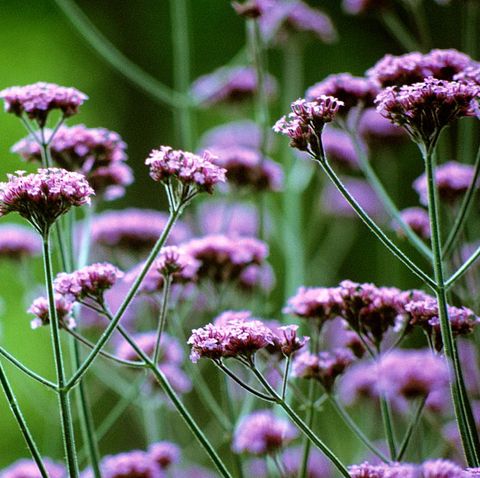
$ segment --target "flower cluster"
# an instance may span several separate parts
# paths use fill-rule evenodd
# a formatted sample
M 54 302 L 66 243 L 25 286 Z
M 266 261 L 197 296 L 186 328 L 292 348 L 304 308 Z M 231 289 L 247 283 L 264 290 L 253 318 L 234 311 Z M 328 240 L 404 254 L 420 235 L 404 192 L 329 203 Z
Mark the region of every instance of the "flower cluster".
M 430 225 L 428 212 L 424 209 L 420 207 L 413 207 L 402 210 L 400 213 L 400 216 L 404 223 L 408 225 L 419 237 L 426 240 L 430 238 L 431 233 L 430 229 Z M 395 221 L 393 225 L 398 235 L 403 237 L 404 233 L 398 224 Z
M 407 135 L 404 129 L 393 124 L 377 112 L 375 108 L 367 108 L 362 114 L 358 126 L 358 132 L 361 137 L 369 146 L 380 147 L 387 145 L 396 144 L 404 141 Z
M 18 116 L 22 116 L 24 113 L 31 119 L 36 121 L 41 128 L 46 124 L 48 114 L 53 110 L 61 110 L 64 117 L 70 117 L 77 113 L 79 108 L 88 97 L 77 89 L 72 87 L 64 87 L 51 83 L 40 82 L 25 86 L 15 86 L 0 91 L 0 97 L 5 101 L 5 110 Z
M 358 15 L 370 13 L 375 13 L 379 10 L 387 6 L 391 6 L 391 0 L 343 0 L 343 9 L 348 13 L 352 15 Z
M 20 459 L 0 472 L 0 478 L 37 478 L 40 476 L 37 464 L 33 460 L 27 459 Z M 64 466 L 55 462 L 48 458 L 43 458 L 43 462 L 50 478 L 67 478 L 67 472 Z
M 42 326 L 48 325 L 50 322 L 50 316 L 49 303 L 47 297 L 39 297 L 33 301 L 27 312 L 35 316 L 35 317 L 31 322 L 32 329 L 36 329 Z M 55 307 L 60 327 L 68 328 L 70 329 L 75 327 L 76 323 L 72 316 L 73 302 L 60 294 L 55 294 Z
M 41 242 L 37 234 L 25 227 L 13 224 L 7 224 L 0 227 L 0 257 L 16 260 L 20 260 L 27 257 L 38 255 L 42 250 Z
M 323 133 L 322 138 L 323 147 L 326 155 L 330 163 L 335 165 L 340 169 L 346 171 L 358 170 L 358 155 L 354 145 L 348 134 L 339 129 L 326 127 Z
M 39 169 L 37 173 L 29 174 L 19 171 L 15 174 L 8 175 L 8 182 L 0 183 L 0 216 L 4 216 L 12 212 L 16 212 L 29 221 L 41 234 L 45 234 L 58 217 L 66 213 L 70 208 L 90 204 L 90 199 L 94 192 L 82 174 L 55 168 Z

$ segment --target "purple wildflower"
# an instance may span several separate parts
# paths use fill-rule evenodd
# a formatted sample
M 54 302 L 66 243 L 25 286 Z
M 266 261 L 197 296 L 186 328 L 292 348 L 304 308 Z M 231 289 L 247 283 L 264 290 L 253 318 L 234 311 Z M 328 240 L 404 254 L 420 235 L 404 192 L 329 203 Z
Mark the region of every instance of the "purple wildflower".
M 15 260 L 20 260 L 27 257 L 34 256 L 40 253 L 42 248 L 41 242 L 37 234 L 27 228 L 20 225 L 12 224 L 7 224 L 0 226 L 0 257 Z
M 51 83 L 39 82 L 25 86 L 15 86 L 0 91 L 0 97 L 5 101 L 5 110 L 18 116 L 22 116 L 24 112 L 31 119 L 36 121 L 40 127 L 44 126 L 47 120 L 48 114 L 53 110 L 58 109 L 62 111 L 64 117 L 70 117 L 77 113 L 79 108 L 88 97 L 83 93 L 72 87 L 64 87 Z
M 194 259 L 182 248 L 175 246 L 166 246 L 161 249 L 157 259 L 156 260 L 154 266 L 157 271 L 164 276 L 170 276 L 168 275 L 178 276 L 190 280 L 193 278 L 200 263 Z
M 232 6 L 238 15 L 247 18 L 257 18 L 261 16 L 264 11 L 263 6 L 263 2 L 260 0 L 247 0 L 243 3 L 235 1 L 232 1 Z
M 307 466 L 307 478 L 330 478 L 332 473 L 330 465 L 326 458 L 316 449 L 312 449 L 309 456 Z M 302 463 L 303 451 L 302 447 L 287 448 L 280 457 L 288 476 L 298 476 Z
M 453 79 L 461 83 L 472 83 L 480 87 L 480 63 L 476 63 L 466 68 L 462 71 L 455 75 Z
M 440 80 L 428 76 L 422 82 L 398 87 L 388 87 L 376 97 L 377 111 L 393 123 L 405 128 L 414 141 L 430 146 L 435 142 L 442 129 L 461 117 L 473 116 L 476 106 L 475 99 L 480 95 L 480 87 L 469 84 L 465 85 L 457 82 Z
M 328 76 L 327 78 L 309 88 L 306 93 L 306 100 L 313 101 L 324 96 L 333 96 L 343 103 L 339 109 L 339 114 L 344 114 L 349 113 L 350 109 L 360 105 L 364 107 L 373 106 L 373 102 L 378 92 L 378 88 L 371 80 L 360 77 L 355 77 L 348 73 L 341 73 Z
M 354 403 L 363 398 L 370 400 L 379 398 L 378 376 L 376 372 L 376 367 L 373 367 L 371 363 L 360 362 L 360 363 L 353 365 L 346 373 L 339 385 L 339 394 L 343 401 L 349 405 Z
M 224 67 L 217 70 L 212 73 L 199 77 L 191 86 L 191 93 L 197 102 L 205 106 L 210 106 L 221 103 L 239 103 L 254 97 L 258 88 L 258 84 L 256 71 L 252 67 L 239 66 L 234 67 Z M 276 96 L 277 84 L 273 76 L 267 75 L 265 79 L 265 91 L 268 97 Z
M 88 179 L 92 187 L 98 196 L 102 196 L 106 200 L 110 201 L 124 196 L 126 186 L 127 186 L 133 183 L 133 173 L 130 167 L 123 163 L 113 163 L 109 165 L 100 167 L 96 169 L 89 174 Z
M 380 9 L 384 8 L 391 5 L 391 0 L 343 0 L 343 8 L 346 13 L 353 15 L 358 15 L 370 13 L 376 13 Z
M 275 285 L 275 274 L 270 264 L 266 263 L 265 264 L 259 265 L 254 264 L 246 267 L 241 273 L 238 280 L 238 286 L 244 291 L 248 293 L 259 289 L 265 291 L 271 291 Z
M 285 326 L 278 327 L 275 331 L 278 338 L 278 347 L 284 356 L 289 357 L 299 350 L 304 347 L 309 340 L 309 337 L 304 337 L 300 338 L 297 334 L 298 326 L 296 325 L 289 325 Z
M 320 140 L 324 125 L 332 121 L 339 110 L 344 103 L 336 98 L 331 96 L 319 96 L 313 101 L 307 101 L 304 99 L 299 99 L 291 104 L 291 112 L 288 116 L 284 116 L 276 122 L 273 128 L 274 131 L 289 137 L 291 147 L 310 153 L 312 156 L 317 157 L 321 156 L 323 152 L 321 145 Z
M 450 461 L 441 459 L 435 460 L 430 460 L 423 463 L 422 468 L 422 478 L 467 478 L 468 475 L 462 468 Z
M 208 358 L 214 360 L 218 360 L 224 356 L 224 344 L 227 338 L 228 330 L 223 327 L 218 327 L 212 324 L 208 324 L 202 328 L 192 330 L 192 333 L 187 343 L 193 347 L 189 358 L 195 363 L 201 358 Z
M 219 167 L 214 163 L 210 154 L 206 151 L 202 157 L 191 153 L 173 149 L 167 146 L 161 146 L 159 150 L 153 150 L 145 162 L 150 169 L 150 175 L 153 180 L 167 184 L 174 180 L 185 187 L 189 188 L 193 188 L 197 191 L 204 191 L 212 194 L 215 185 L 225 181 L 225 169 Z
M 104 478 L 163 478 L 164 475 L 161 469 L 146 452 L 138 450 L 133 450 L 128 452 L 107 456 L 101 460 L 100 467 Z M 91 478 L 88 473 L 86 478 Z
M 396 144 L 403 141 L 407 136 L 404 129 L 393 124 L 377 112 L 375 108 L 368 108 L 363 113 L 359 121 L 358 130 L 360 135 L 369 146 L 379 147 L 383 147 L 386 145 Z
M 148 452 L 152 460 L 159 465 L 162 470 L 165 470 L 171 467 L 171 466 L 180 462 L 181 452 L 179 446 L 171 442 L 165 441 L 157 442 L 149 446 Z
M 41 475 L 35 462 L 29 459 L 20 459 L 5 469 L 0 472 L 0 478 L 41 478 Z M 67 478 L 67 473 L 65 467 L 62 465 L 54 462 L 48 458 L 43 458 L 43 462 L 50 478 Z
M 358 170 L 358 155 L 353 143 L 348 134 L 338 129 L 326 127 L 323 133 L 322 138 L 323 147 L 326 155 L 330 163 L 334 164 L 344 171 Z
M 351 478 L 385 478 L 384 472 L 386 468 L 382 465 L 374 465 L 367 463 L 369 462 L 365 462 L 359 465 L 353 465 L 349 467 L 349 471 Z
M 430 228 L 429 217 L 428 213 L 425 209 L 418 207 L 413 207 L 402 210 L 400 213 L 400 218 L 421 238 L 425 240 L 430 239 Z M 394 220 L 393 226 L 397 233 L 400 237 L 404 237 L 404 233 L 398 224 Z
M 8 175 L 8 182 L 0 183 L 0 217 L 12 212 L 16 212 L 29 221 L 41 234 L 45 234 L 58 217 L 67 212 L 72 207 L 90 204 L 90 197 L 95 193 L 81 174 L 55 168 L 39 169 L 37 173 L 31 174 L 26 174 L 22 171 L 17 171 L 16 175 Z
M 203 148 L 208 149 L 215 146 L 222 148 L 237 147 L 243 147 L 258 150 L 261 148 L 262 138 L 262 133 L 260 128 L 255 122 L 247 120 L 240 120 L 227 123 L 216 127 L 209 130 L 202 136 L 201 141 Z
M 286 420 L 276 417 L 274 413 L 269 410 L 259 410 L 243 418 L 236 428 L 233 439 L 232 448 L 235 453 L 248 453 L 256 455 L 265 455 L 277 452 L 283 448 L 296 438 L 298 433 L 294 427 Z
M 450 161 L 437 167 L 435 171 L 435 181 L 440 199 L 448 204 L 452 204 L 461 199 L 471 185 L 474 174 L 474 168 L 472 165 L 464 164 L 454 161 Z M 427 178 L 425 173 L 414 181 L 413 187 L 420 196 L 420 202 L 426 206 L 428 203 Z
M 49 303 L 47 297 L 38 297 L 33 302 L 27 311 L 29 313 L 34 315 L 36 317 L 31 322 L 32 329 L 36 329 L 42 326 L 48 325 L 50 321 Z M 55 305 L 60 327 L 69 328 L 74 328 L 76 325 L 75 321 L 72 316 L 73 303 L 63 296 L 59 294 L 55 294 Z
M 426 71 L 426 76 L 432 76 L 437 79 L 450 81 L 454 80 L 455 76 L 459 74 L 475 64 L 470 56 L 455 49 L 434 49 L 423 56 L 423 64 Z

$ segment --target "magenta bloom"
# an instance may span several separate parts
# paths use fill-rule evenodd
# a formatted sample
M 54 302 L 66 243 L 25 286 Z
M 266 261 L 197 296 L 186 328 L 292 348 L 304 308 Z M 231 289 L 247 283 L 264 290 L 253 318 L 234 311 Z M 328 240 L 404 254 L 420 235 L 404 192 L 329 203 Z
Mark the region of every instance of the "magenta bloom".
M 388 87 L 376 97 L 377 111 L 393 123 L 403 127 L 416 142 L 431 145 L 437 138 L 442 129 L 446 127 L 459 118 L 474 115 L 476 105 L 475 100 L 479 97 L 480 87 L 470 84 L 461 84 L 457 82 L 440 80 L 428 76 L 422 82 L 398 87 Z
M 344 171 L 352 171 L 358 169 L 358 155 L 353 143 L 348 134 L 338 129 L 326 127 L 322 135 L 322 140 L 323 146 L 326 156 L 330 163 L 335 165 Z
M 33 301 L 27 312 L 34 315 L 36 317 L 31 322 L 32 329 L 36 329 L 42 326 L 48 325 L 50 321 L 49 303 L 47 297 L 39 297 Z M 72 316 L 73 303 L 63 296 L 59 294 L 55 294 L 55 302 L 57 315 L 60 327 L 69 328 L 74 328 L 76 325 L 75 321 Z
M 191 86 L 191 93 L 197 102 L 205 106 L 212 106 L 221 103 L 231 103 L 235 104 L 245 101 L 254 97 L 258 89 L 257 75 L 254 68 L 242 66 L 236 66 L 234 67 L 224 67 L 218 69 L 212 73 L 199 77 Z M 267 75 L 265 79 L 265 90 L 268 97 L 276 96 L 277 84 L 273 76 Z
M 402 142 L 408 137 L 404 129 L 393 124 L 387 119 L 377 112 L 375 108 L 367 108 L 362 115 L 358 127 L 359 134 L 367 144 L 378 148 Z
M 84 267 L 72 273 L 62 273 L 58 274 L 54 281 L 54 287 L 57 292 L 68 297 L 72 297 L 72 300 L 81 301 L 85 299 L 90 299 L 96 302 L 102 302 L 105 291 L 113 287 L 116 282 L 123 274 L 120 270 L 111 264 L 107 263 L 97 263 Z
M 161 182 L 168 185 L 172 180 L 187 188 L 192 188 L 197 191 L 204 191 L 212 194 L 215 185 L 225 181 L 225 176 L 226 170 L 218 166 L 214 163 L 211 155 L 206 151 L 202 157 L 191 153 L 173 149 L 167 146 L 161 146 L 159 150 L 153 150 L 145 162 L 150 169 L 150 176 L 156 181 Z
M 26 227 L 14 224 L 6 224 L 1 226 L 0 227 L 0 257 L 15 260 L 21 260 L 21 259 L 37 255 L 42 251 L 42 245 L 38 235 Z
M 471 185 L 474 174 L 474 168 L 472 165 L 464 164 L 454 161 L 450 161 L 437 167 L 435 171 L 435 180 L 440 199 L 446 203 L 452 204 L 461 199 Z M 420 202 L 426 206 L 428 203 L 427 178 L 425 173 L 414 181 L 413 187 L 420 196 Z
M 430 460 L 423 463 L 422 468 L 422 478 L 468 478 L 468 474 L 460 467 L 454 463 L 450 461 L 441 459 L 435 460 Z
M 171 442 L 165 441 L 161 441 L 153 444 L 149 446 L 148 452 L 152 460 L 159 465 L 162 470 L 165 470 L 171 467 L 171 466 L 180 462 L 181 455 L 181 451 L 179 446 Z
M 155 463 L 148 453 L 138 450 L 133 450 L 128 452 L 107 456 L 101 460 L 101 465 L 102 477 L 107 478 L 164 478 L 164 474 L 160 467 Z M 90 471 L 85 478 L 91 478 L 93 475 Z
M 385 470 L 385 465 L 372 465 L 367 462 L 365 462 L 359 465 L 353 465 L 349 467 L 349 471 L 351 478 L 385 478 L 384 472 Z
M 391 5 L 391 0 L 343 0 L 343 9 L 348 13 L 352 15 L 358 15 L 377 12 L 377 10 Z
M 401 218 L 419 237 L 425 240 L 429 239 L 431 234 L 430 229 L 429 217 L 428 213 L 425 209 L 418 207 L 413 207 L 402 210 L 400 213 Z M 396 222 L 394 222 L 393 226 L 399 236 L 404 237 L 404 232 Z
M 29 459 L 20 459 L 0 472 L 0 478 L 41 478 L 41 475 L 35 462 Z M 54 462 L 48 458 L 43 458 L 43 462 L 50 478 L 67 478 L 67 472 L 64 466 Z
M 221 148 L 238 147 L 243 147 L 255 150 L 260 150 L 262 141 L 262 133 L 260 128 L 255 122 L 248 120 L 239 120 L 220 125 L 209 130 L 201 137 L 201 144 L 203 148 L 208 149 L 214 145 Z
M 183 278 L 190 281 L 195 275 L 197 270 L 200 265 L 199 261 L 194 259 L 182 248 L 175 246 L 166 246 L 161 249 L 154 265 L 154 267 L 161 275 L 165 276 L 174 275 L 172 276 Z
M 37 173 L 27 174 L 21 171 L 17 171 L 16 175 L 8 175 L 8 182 L 0 183 L 0 216 L 4 216 L 12 212 L 16 212 L 29 221 L 41 234 L 45 234 L 53 223 L 63 214 L 67 213 L 70 208 L 90 204 L 90 199 L 94 192 L 83 175 L 55 168 L 39 169 Z
M 233 439 L 232 448 L 235 453 L 248 453 L 256 455 L 266 455 L 272 453 L 277 452 L 286 446 L 297 437 L 298 433 L 294 427 L 287 421 L 276 417 L 274 413 L 269 410 L 259 410 L 243 418 L 236 428 Z
M 77 113 L 79 108 L 88 97 L 83 93 L 72 87 L 64 87 L 51 83 L 40 82 L 22 87 L 18 86 L 11 87 L 0 91 L 0 97 L 5 101 L 5 110 L 18 116 L 22 116 L 25 113 L 30 119 L 35 120 L 42 128 L 46 123 L 49 112 L 56 109 L 61 110 L 64 117 L 70 117 Z
M 461 83 L 472 83 L 480 87 L 480 63 L 476 63 L 466 68 L 462 71 L 455 75 L 453 79 Z

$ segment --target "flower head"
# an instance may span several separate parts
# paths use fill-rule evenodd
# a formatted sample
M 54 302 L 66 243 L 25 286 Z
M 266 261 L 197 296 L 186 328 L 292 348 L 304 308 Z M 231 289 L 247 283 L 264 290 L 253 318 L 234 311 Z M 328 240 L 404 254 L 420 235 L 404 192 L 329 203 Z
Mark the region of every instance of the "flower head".
M 0 226 L 0 257 L 15 260 L 20 260 L 26 257 L 34 256 L 40 253 L 42 248 L 39 236 L 26 227 L 14 224 L 7 224 Z
M 296 325 L 288 325 L 279 327 L 274 331 L 278 337 L 276 347 L 278 347 L 283 355 L 289 357 L 299 350 L 304 347 L 309 340 L 309 337 L 304 337 L 300 338 L 297 334 L 298 326 Z
M 377 112 L 375 108 L 367 108 L 363 113 L 360 119 L 358 127 L 358 131 L 363 140 L 370 146 L 373 146 L 378 148 L 402 142 L 408 137 L 404 129 L 391 123 L 390 121 Z
M 339 129 L 327 127 L 324 131 L 322 137 L 323 148 L 330 163 L 345 171 L 352 171 L 358 169 L 358 155 L 353 143 L 348 134 Z
M 24 113 L 31 119 L 36 121 L 40 127 L 45 126 L 49 112 L 56 109 L 61 110 L 64 117 L 70 117 L 77 113 L 79 108 L 88 97 L 77 89 L 72 87 L 64 87 L 51 83 L 39 82 L 25 86 L 15 86 L 0 91 L 0 97 L 5 101 L 5 110 L 18 116 L 22 116 Z
M 164 474 L 160 467 L 154 461 L 150 455 L 146 452 L 138 450 L 133 450 L 128 452 L 107 456 L 103 458 L 100 464 L 101 471 L 104 478 L 163 478 Z M 88 474 L 86 478 L 91 478 Z
M 385 478 L 384 472 L 386 468 L 382 465 L 374 465 L 367 463 L 369 462 L 365 462 L 359 465 L 353 465 L 349 467 L 349 471 L 351 478 Z
M 400 216 L 404 223 L 408 225 L 419 237 L 425 240 L 429 239 L 431 234 L 430 229 L 429 217 L 428 212 L 424 209 L 420 207 L 413 207 L 402 210 L 400 213 Z M 395 221 L 393 224 L 394 228 L 399 236 L 403 237 L 404 235 L 403 231 Z
M 461 467 L 450 461 L 441 459 L 435 460 L 430 460 L 423 463 L 422 467 L 422 478 L 468 478 L 468 475 Z
M 49 303 L 47 297 L 39 297 L 33 301 L 27 312 L 34 315 L 35 317 L 31 322 L 32 329 L 36 329 L 42 326 L 50 324 L 50 318 Z M 59 294 L 55 294 L 55 303 L 56 311 L 60 326 L 66 328 L 74 328 L 76 325 L 75 321 L 72 316 L 73 303 L 63 296 Z
M 20 459 L 0 472 L 0 478 L 42 478 L 37 465 L 33 460 L 27 459 Z M 64 466 L 54 462 L 48 458 L 43 458 L 43 462 L 50 478 L 67 478 L 67 472 Z
M 280 450 L 297 437 L 298 433 L 294 427 L 287 421 L 276 417 L 274 413 L 268 410 L 259 410 L 243 418 L 236 428 L 233 439 L 232 448 L 235 453 L 248 453 L 256 455 L 265 455 L 276 452 Z
M 391 0 L 343 0 L 343 9 L 349 14 L 354 15 L 358 15 L 377 12 L 379 9 L 391 6 Z
M 55 168 L 39 169 L 37 173 L 29 174 L 19 171 L 15 174 L 8 175 L 8 181 L 0 184 L 0 216 L 4 216 L 12 212 L 16 212 L 29 221 L 41 234 L 45 234 L 53 223 L 62 215 L 66 213 L 70 208 L 90 204 L 90 199 L 94 192 L 83 175 Z
M 202 136 L 201 143 L 203 148 L 208 149 L 214 145 L 221 148 L 238 147 L 243 147 L 255 150 L 261 149 L 262 141 L 262 134 L 261 129 L 255 122 L 248 120 L 239 120 L 220 125 L 209 130 Z
M 157 442 L 149 446 L 148 452 L 152 460 L 159 465 L 162 470 L 165 470 L 171 467 L 171 466 L 180 462 L 181 452 L 179 446 L 171 442 L 165 441 Z

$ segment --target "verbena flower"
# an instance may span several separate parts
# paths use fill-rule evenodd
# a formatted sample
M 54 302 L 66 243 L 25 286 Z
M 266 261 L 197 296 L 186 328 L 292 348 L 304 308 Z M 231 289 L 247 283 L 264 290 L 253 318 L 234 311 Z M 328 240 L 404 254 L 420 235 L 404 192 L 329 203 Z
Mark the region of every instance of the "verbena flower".
M 417 143 L 424 144 L 428 147 L 432 146 L 443 128 L 448 126 L 457 119 L 467 116 L 473 116 L 477 107 L 476 100 L 480 93 L 480 87 L 469 84 L 465 85 L 452 81 L 439 80 L 429 76 L 421 82 L 399 87 L 388 87 L 376 97 L 377 111 L 393 123 L 403 127 Z
M 367 108 L 361 115 L 358 126 L 358 132 L 361 138 L 370 146 L 377 148 L 379 148 L 391 145 L 395 145 L 404 141 L 408 137 L 404 129 L 391 123 L 390 121 L 377 112 L 375 108 Z
M 19 171 L 15 174 L 8 175 L 8 181 L 0 184 L 0 216 L 4 216 L 12 212 L 16 212 L 29 221 L 41 234 L 45 234 L 53 223 L 62 215 L 69 211 L 71 207 L 76 207 L 89 204 L 94 193 L 83 175 L 77 173 L 55 168 L 39 169 L 37 173 L 29 174 Z
M 1 226 L 0 227 L 0 257 L 15 260 L 21 260 L 25 258 L 37 255 L 41 252 L 42 248 L 41 242 L 37 234 L 26 227 L 14 224 L 6 224 Z
M 276 341 L 277 343 L 275 347 L 279 349 L 282 354 L 287 357 L 291 356 L 304 347 L 309 340 L 309 337 L 300 337 L 296 334 L 299 327 L 296 325 L 288 325 L 286 326 L 281 326 L 274 330 L 274 332 L 277 337 Z
M 20 459 L 8 467 L 0 471 L 0 478 L 40 478 L 41 476 L 37 465 L 32 459 Z M 67 472 L 64 466 L 55 462 L 48 458 L 43 458 L 43 462 L 50 478 L 67 478 Z
M 195 80 L 191 87 L 191 93 L 197 102 L 205 106 L 210 106 L 222 103 L 238 103 L 253 98 L 257 92 L 258 86 L 257 74 L 254 68 L 242 66 L 237 66 L 233 67 L 223 67 L 209 74 L 204 75 Z M 266 74 L 264 88 L 268 97 L 275 96 L 277 88 L 277 83 L 273 76 Z
M 419 237 L 425 240 L 429 239 L 431 234 L 430 227 L 429 217 L 428 212 L 424 209 L 420 207 L 412 207 L 400 211 L 400 216 L 404 223 L 408 225 Z M 399 236 L 404 237 L 405 235 L 398 223 L 394 220 L 393 226 Z
M 136 450 L 107 456 L 101 460 L 100 466 L 103 478 L 164 478 L 164 474 L 160 467 L 156 464 L 147 452 Z M 94 475 L 90 472 L 85 474 L 83 478 L 90 478 Z
M 157 442 L 150 445 L 148 449 L 148 453 L 153 461 L 159 465 L 162 470 L 168 469 L 173 465 L 180 463 L 181 455 L 181 451 L 179 446 L 174 443 L 167 441 Z
M 176 186 L 182 186 L 182 191 L 178 193 L 180 200 L 187 198 L 194 192 L 204 192 L 212 193 L 215 185 L 219 183 L 225 182 L 225 176 L 226 170 L 218 166 L 213 162 L 210 154 L 206 152 L 201 156 L 179 150 L 174 150 L 170 147 L 166 146 L 161 146 L 159 150 L 153 150 L 145 162 L 150 169 L 150 175 L 153 180 L 169 185 L 173 182 L 175 191 Z
M 5 110 L 18 116 L 22 116 L 24 113 L 31 119 L 36 121 L 41 128 L 46 124 L 48 114 L 53 110 L 60 109 L 64 117 L 70 117 L 77 113 L 79 108 L 88 97 L 77 89 L 72 87 L 64 87 L 51 83 L 40 82 L 25 86 L 15 86 L 0 91 L 0 97 L 5 101 Z
M 207 131 L 201 138 L 200 143 L 204 149 L 208 149 L 214 145 L 218 147 L 225 148 L 237 146 L 257 150 L 261 149 L 262 141 L 262 132 L 260 127 L 254 122 L 250 120 L 238 120 L 217 126 Z
M 38 297 L 33 302 L 27 311 L 29 313 L 34 315 L 36 317 L 31 322 L 32 329 L 36 329 L 42 326 L 48 325 L 50 322 L 49 300 L 45 297 Z M 75 328 L 76 323 L 72 316 L 73 302 L 67 298 L 59 294 L 55 294 L 55 306 L 60 327 L 69 328 Z
M 86 299 L 90 299 L 96 302 L 102 303 L 105 291 L 113 287 L 117 280 L 124 275 L 118 268 L 109 263 L 97 263 L 84 267 L 71 273 L 61 273 L 57 275 L 54 281 L 54 287 L 57 293 L 70 297 L 74 300 L 79 301 Z
M 327 127 L 323 130 L 322 138 L 323 148 L 330 163 L 335 165 L 340 169 L 344 171 L 351 171 L 358 170 L 358 155 L 353 143 L 348 134 L 338 129 Z
M 462 198 L 471 185 L 474 175 L 474 167 L 468 164 L 464 164 L 454 161 L 450 161 L 437 167 L 434 174 L 435 181 L 440 200 L 448 204 L 453 204 Z M 420 202 L 425 205 L 428 205 L 428 196 L 427 177 L 425 172 L 413 182 L 413 187 L 420 197 Z
M 349 467 L 349 471 L 351 478 L 384 478 L 384 465 L 374 465 L 367 463 L 369 462 L 365 462 L 359 465 L 353 465 Z
M 275 274 L 270 264 L 266 263 L 260 265 L 253 264 L 245 268 L 241 273 L 238 279 L 238 285 L 241 290 L 250 293 L 258 290 L 269 291 L 273 290 L 276 282 Z
M 287 116 L 282 117 L 274 126 L 273 130 L 290 138 L 290 146 L 297 149 L 310 153 L 313 157 L 318 157 L 323 155 L 323 151 L 320 138 L 325 124 L 331 122 L 341 107 L 344 103 L 336 98 L 331 96 L 319 96 L 313 101 L 307 101 L 304 99 L 299 99 L 291 104 L 291 108 L 292 112 Z
M 392 0 L 343 0 L 342 4 L 344 11 L 352 15 L 358 15 L 370 13 L 376 13 L 380 9 L 392 6 Z
M 421 468 L 423 478 L 468 478 L 468 475 L 461 467 L 450 461 L 441 459 L 431 460 L 424 462 Z
M 472 83 L 480 87 L 480 63 L 476 63 L 466 68 L 462 71 L 456 74 L 453 79 L 461 83 Z
M 269 410 L 259 410 L 243 418 L 237 426 L 234 433 L 232 448 L 235 453 L 248 453 L 256 455 L 265 455 L 277 452 L 289 444 L 294 439 L 298 436 L 298 432 L 288 421 L 276 417 L 274 413 Z

